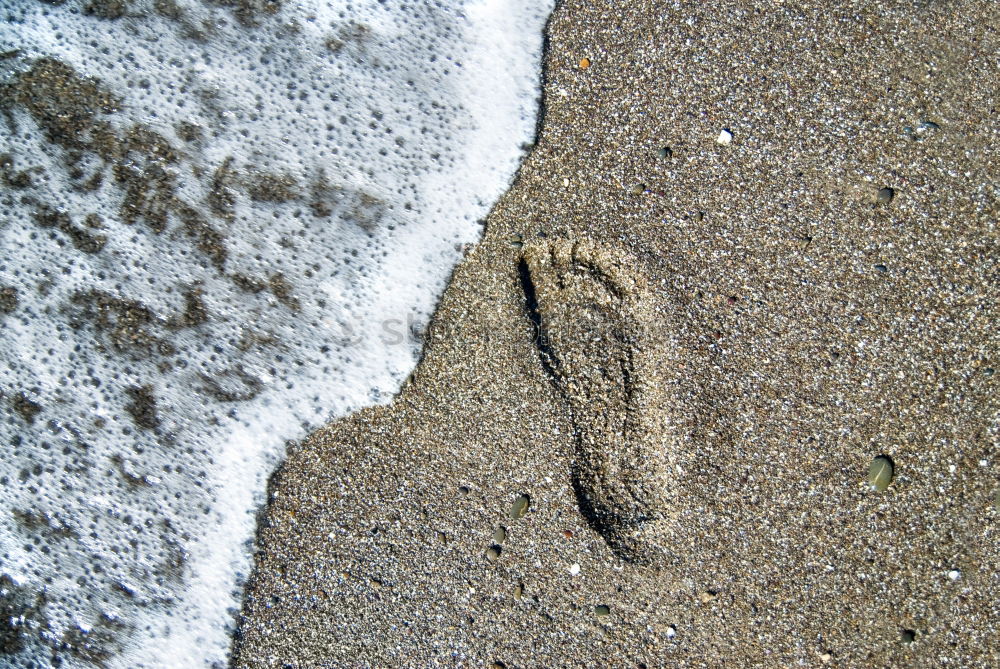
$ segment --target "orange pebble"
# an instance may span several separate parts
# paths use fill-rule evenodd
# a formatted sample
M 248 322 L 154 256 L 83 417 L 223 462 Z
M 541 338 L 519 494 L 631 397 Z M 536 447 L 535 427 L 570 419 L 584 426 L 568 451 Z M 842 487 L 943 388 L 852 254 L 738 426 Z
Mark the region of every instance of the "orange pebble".
M 590 59 L 585 57 L 580 60 L 579 65 L 581 69 L 585 69 L 590 67 L 591 63 Z
M 573 533 L 571 530 L 567 529 L 563 531 L 563 533 L 564 537 L 568 539 L 573 537 Z

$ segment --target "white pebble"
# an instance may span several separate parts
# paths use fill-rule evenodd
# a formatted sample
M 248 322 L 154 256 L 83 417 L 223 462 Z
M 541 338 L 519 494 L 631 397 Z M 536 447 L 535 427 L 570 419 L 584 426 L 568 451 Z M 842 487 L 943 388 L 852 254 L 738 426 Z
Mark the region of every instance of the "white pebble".
M 947 573 L 948 578 L 954 581 L 958 580 L 960 578 L 961 574 L 959 570 L 952 570 Z
M 666 629 L 666 630 L 665 634 L 667 638 L 672 638 L 676 636 L 676 630 L 675 626 L 671 625 Z
M 579 574 L 581 569 L 580 565 L 576 563 L 575 563 L 570 566 L 569 571 L 572 576 L 575 576 Z
M 727 129 L 722 129 L 717 139 L 717 143 L 721 145 L 728 145 L 732 142 L 733 138 L 732 132 Z

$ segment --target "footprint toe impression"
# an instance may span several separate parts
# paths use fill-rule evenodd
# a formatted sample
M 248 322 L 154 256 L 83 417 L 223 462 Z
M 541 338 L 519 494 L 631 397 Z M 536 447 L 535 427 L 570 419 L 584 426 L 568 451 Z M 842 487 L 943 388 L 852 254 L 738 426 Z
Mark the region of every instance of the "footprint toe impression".
M 620 557 L 632 562 L 654 564 L 662 554 L 671 505 L 667 499 L 671 490 L 670 397 L 660 371 L 663 366 L 658 354 L 663 341 L 656 336 L 654 303 L 642 276 L 633 273 L 636 264 L 624 257 L 586 242 L 540 240 L 526 245 L 522 251 L 520 273 L 529 313 L 539 333 L 536 341 L 543 367 L 568 405 L 575 431 L 576 451 L 572 479 L 580 508 L 588 522 Z

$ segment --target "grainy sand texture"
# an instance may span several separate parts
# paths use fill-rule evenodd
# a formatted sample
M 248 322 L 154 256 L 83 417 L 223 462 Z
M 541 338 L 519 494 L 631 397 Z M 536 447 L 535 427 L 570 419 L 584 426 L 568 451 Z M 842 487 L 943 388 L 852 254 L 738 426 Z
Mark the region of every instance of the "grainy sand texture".
M 484 239 L 457 269 L 426 336 L 425 357 L 395 402 L 334 422 L 293 447 L 273 481 L 232 664 L 239 667 L 722 667 L 987 667 L 1000 665 L 998 349 L 998 68 L 1000 8 L 990 0 L 859 2 L 619 2 L 568 0 L 555 11 L 547 29 L 543 118 L 536 147 L 489 218 Z

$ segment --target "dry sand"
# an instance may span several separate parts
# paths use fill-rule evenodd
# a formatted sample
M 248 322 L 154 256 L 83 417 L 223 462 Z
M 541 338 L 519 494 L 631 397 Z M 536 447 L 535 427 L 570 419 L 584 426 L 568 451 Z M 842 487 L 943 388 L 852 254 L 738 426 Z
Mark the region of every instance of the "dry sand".
M 330 424 L 291 450 L 273 485 L 234 659 L 234 666 L 560 666 L 874 666 L 1000 666 L 998 544 L 998 248 L 998 4 L 989 0 L 866 2 L 569 2 L 558 7 L 548 26 L 544 116 L 537 145 L 489 219 L 485 238 L 456 270 L 427 335 L 424 359 L 395 402 Z M 865 483 L 870 461 L 883 453 L 895 463 L 894 481 L 880 493 Z M 516 497 L 527 494 L 531 505 L 523 518 L 509 514 Z M 552 330 L 537 347 L 533 318 Z

